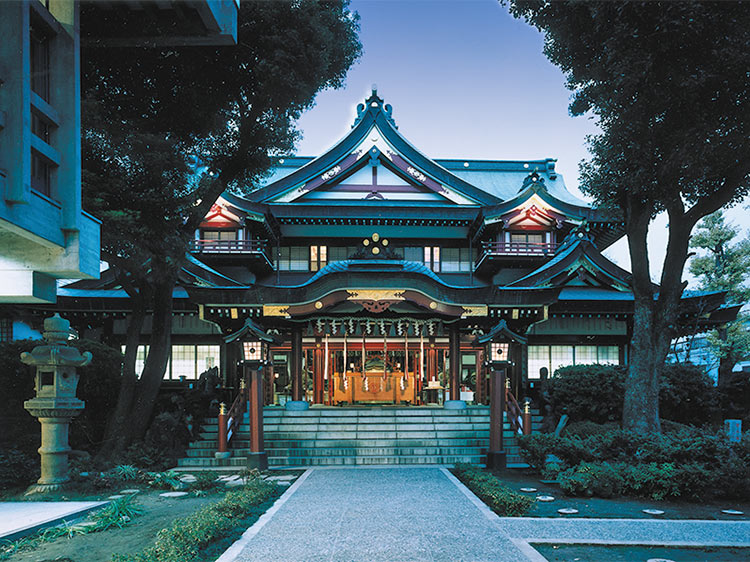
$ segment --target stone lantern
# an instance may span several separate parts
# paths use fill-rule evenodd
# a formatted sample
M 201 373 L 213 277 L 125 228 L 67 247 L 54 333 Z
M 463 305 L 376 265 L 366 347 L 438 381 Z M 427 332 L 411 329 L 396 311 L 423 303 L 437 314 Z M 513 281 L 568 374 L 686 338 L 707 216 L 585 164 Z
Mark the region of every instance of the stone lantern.
M 26 352 L 21 354 L 21 362 L 36 367 L 35 384 L 36 397 L 24 402 L 24 408 L 32 415 L 38 418 L 41 424 L 41 446 L 38 451 L 41 457 L 41 475 L 37 484 L 29 488 L 26 494 L 59 490 L 69 479 L 68 461 L 69 445 L 68 433 L 70 421 L 84 408 L 84 402 L 76 398 L 76 390 L 79 379 L 76 368 L 89 364 L 92 358 L 91 353 L 86 352 L 81 355 L 77 349 L 67 345 L 70 334 L 70 322 L 56 314 L 52 317 L 45 319 L 43 336 L 48 344 L 35 347 L 30 353 Z

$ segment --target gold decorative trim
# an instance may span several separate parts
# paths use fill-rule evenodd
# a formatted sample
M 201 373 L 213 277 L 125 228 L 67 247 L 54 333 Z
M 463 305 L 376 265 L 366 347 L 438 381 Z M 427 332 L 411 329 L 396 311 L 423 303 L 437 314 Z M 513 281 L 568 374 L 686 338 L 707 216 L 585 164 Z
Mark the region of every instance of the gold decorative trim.
M 474 306 L 462 306 L 463 311 L 461 317 L 483 317 L 488 315 L 488 305 L 478 305 Z
M 404 290 L 393 290 L 371 289 L 347 289 L 348 296 L 346 300 L 371 300 L 375 301 L 386 300 L 404 300 Z
M 281 305 L 263 305 L 263 316 L 270 317 L 289 317 L 288 311 L 290 307 Z

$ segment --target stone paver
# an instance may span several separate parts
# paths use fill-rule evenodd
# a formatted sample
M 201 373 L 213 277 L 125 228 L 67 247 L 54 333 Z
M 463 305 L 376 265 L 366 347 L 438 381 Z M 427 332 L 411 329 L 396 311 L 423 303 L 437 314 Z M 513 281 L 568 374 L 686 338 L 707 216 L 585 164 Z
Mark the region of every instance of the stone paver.
M 11 540 L 27 535 L 40 528 L 60 523 L 64 520 L 71 521 L 85 516 L 88 512 L 97 507 L 105 505 L 109 502 L 30 502 L 25 501 L 21 502 L 0 502 L 0 539 Z
M 526 561 L 527 557 L 513 544 L 499 526 L 488 519 L 440 468 L 411 468 L 313 469 L 290 497 L 236 556 L 223 556 L 220 562 L 265 560 L 304 561 L 386 561 L 390 562 L 455 561 Z

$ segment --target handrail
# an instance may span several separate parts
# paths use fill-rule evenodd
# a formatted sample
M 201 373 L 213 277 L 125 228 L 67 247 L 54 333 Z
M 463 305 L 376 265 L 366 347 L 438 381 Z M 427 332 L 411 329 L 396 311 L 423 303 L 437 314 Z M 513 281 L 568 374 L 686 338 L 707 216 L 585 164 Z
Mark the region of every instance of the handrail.
M 189 241 L 188 249 L 192 252 L 205 253 L 247 253 L 251 252 L 264 253 L 267 245 L 267 241 L 255 239 L 251 240 L 239 239 L 241 240 L 206 240 L 197 239 Z
M 524 434 L 523 411 L 519 405 L 515 397 L 509 388 L 506 387 L 506 398 L 505 402 L 506 406 L 507 418 L 513 430 L 520 435 Z
M 245 388 L 244 381 L 240 379 L 240 389 L 228 412 L 224 403 L 220 404 L 217 423 L 218 427 L 218 448 L 217 457 L 221 458 L 225 458 L 229 456 L 228 447 L 233 436 L 238 432 L 241 425 L 247 402 L 247 398 Z
M 227 424 L 226 428 L 227 432 L 227 444 L 229 444 L 233 435 L 237 433 L 241 424 L 247 403 L 244 381 L 241 379 L 239 393 L 235 398 L 227 414 Z
M 496 241 L 492 242 L 484 241 L 482 243 L 483 254 L 488 254 L 532 255 L 542 255 L 553 254 L 558 247 L 558 243 L 526 242 L 514 242 Z

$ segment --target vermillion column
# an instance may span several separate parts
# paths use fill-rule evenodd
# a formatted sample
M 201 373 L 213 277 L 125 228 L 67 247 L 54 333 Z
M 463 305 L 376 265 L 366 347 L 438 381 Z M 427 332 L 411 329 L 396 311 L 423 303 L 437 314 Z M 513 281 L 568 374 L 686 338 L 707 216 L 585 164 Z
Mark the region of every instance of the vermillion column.
M 324 350 L 320 347 L 316 347 L 314 354 L 314 403 L 321 404 L 324 402 L 324 381 L 323 377 L 324 365 Z
M 256 468 L 260 470 L 264 470 L 268 468 L 267 454 L 264 450 L 263 421 L 263 367 L 252 369 L 246 366 L 246 374 L 249 375 L 249 412 L 248 412 L 250 427 L 250 452 L 247 458 L 248 468 Z
M 506 464 L 506 455 L 503 444 L 503 414 L 505 407 L 505 388 L 506 370 L 502 368 L 499 370 L 492 370 L 490 374 L 490 441 L 487 462 L 488 468 L 505 468 Z

